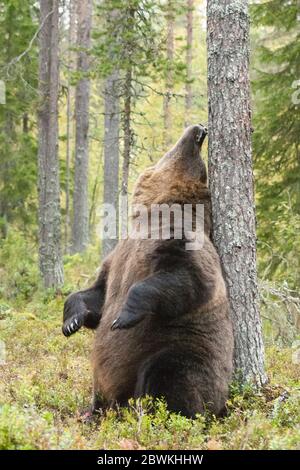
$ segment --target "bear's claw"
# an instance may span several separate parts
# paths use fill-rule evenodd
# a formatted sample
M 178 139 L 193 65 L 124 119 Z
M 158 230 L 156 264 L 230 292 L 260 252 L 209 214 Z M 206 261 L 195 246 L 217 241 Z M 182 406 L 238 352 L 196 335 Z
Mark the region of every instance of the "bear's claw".
M 83 326 L 85 317 L 87 313 L 86 307 L 82 299 L 80 294 L 76 293 L 69 296 L 65 303 L 64 308 L 64 320 L 62 330 L 63 334 L 67 337 L 73 334 L 77 331 Z
M 62 330 L 63 334 L 67 337 L 73 334 L 80 329 L 82 325 L 78 317 L 74 318 L 74 316 L 65 321 L 63 325 Z
M 114 320 L 111 326 L 111 330 L 122 329 L 128 329 L 133 327 L 140 322 L 145 318 L 145 314 L 141 314 L 141 313 L 137 314 L 125 309 L 120 313 L 119 317 Z

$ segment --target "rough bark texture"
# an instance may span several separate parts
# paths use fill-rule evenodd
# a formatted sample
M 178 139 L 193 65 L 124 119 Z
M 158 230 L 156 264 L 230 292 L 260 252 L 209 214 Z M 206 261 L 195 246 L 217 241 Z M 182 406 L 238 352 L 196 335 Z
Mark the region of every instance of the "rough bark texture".
M 186 127 L 191 124 L 191 119 L 190 117 L 192 105 L 192 54 L 193 32 L 193 16 L 194 0 L 187 0 L 187 14 L 186 21 L 187 19 L 186 30 L 186 44 L 187 48 L 186 57 L 186 84 L 185 89 L 186 87 L 185 102 L 185 125 Z
M 72 110 L 73 96 L 70 76 L 74 66 L 73 54 L 71 48 L 75 46 L 74 35 L 76 29 L 75 24 L 75 4 L 74 0 L 69 0 L 69 17 L 68 40 L 67 67 L 68 65 L 67 80 L 66 126 L 66 208 L 64 238 L 65 236 L 64 243 L 65 252 L 68 252 L 69 246 L 70 211 L 70 169 L 72 146 Z
M 167 52 L 168 68 L 166 78 L 166 92 L 164 96 L 163 106 L 164 128 L 164 143 L 166 148 L 169 148 L 172 143 L 172 137 L 171 133 L 172 123 L 172 118 L 170 102 L 171 100 L 173 88 L 173 75 L 172 64 L 174 57 L 174 19 L 173 4 L 172 0 L 169 0 L 168 4 L 167 23 Z
M 72 249 L 72 253 L 84 251 L 88 244 L 89 238 L 89 219 L 88 196 L 88 144 L 89 110 L 90 84 L 89 77 L 83 77 L 79 81 L 76 87 L 75 108 L 76 130 L 75 155 L 75 173 L 73 203 Z M 82 0 L 76 4 L 78 9 L 77 14 L 78 21 L 77 32 L 77 45 L 80 49 L 78 53 L 77 71 L 81 73 L 86 74 L 89 68 L 89 58 L 86 51 L 90 46 L 90 41 L 92 14 L 92 0 Z
M 133 63 L 132 56 L 134 48 L 134 43 L 130 37 L 124 41 L 124 57 L 126 58 L 127 62 L 124 80 L 123 91 L 123 96 L 124 102 L 122 116 L 123 140 L 123 156 L 122 167 L 121 190 L 120 218 L 121 220 L 121 230 L 122 236 L 127 231 L 128 208 L 128 186 L 129 174 L 133 136 L 132 125 L 132 109 L 133 87 Z M 128 25 L 134 25 L 136 11 L 136 7 L 129 6 L 127 10 L 126 10 Z
M 119 187 L 119 100 L 117 86 L 118 76 L 118 72 L 114 71 L 106 80 L 105 91 L 105 122 L 104 145 L 104 195 L 103 200 L 104 204 L 112 204 L 116 210 L 117 219 L 118 221 Z M 115 246 L 118 240 L 114 239 L 107 239 L 103 237 L 102 248 L 102 256 L 105 257 Z
M 220 256 L 227 284 L 235 333 L 235 368 L 242 381 L 253 380 L 259 385 L 265 382 L 266 378 L 264 370 L 264 351 L 262 338 L 261 323 L 258 306 L 259 297 L 257 284 L 256 255 L 255 216 L 251 148 L 251 121 L 249 79 L 249 23 L 248 0 L 208 0 L 207 7 L 209 117 L 209 166 L 210 186 L 212 194 L 213 239 Z
M 58 94 L 59 78 L 58 55 L 58 0 L 40 0 L 40 24 L 43 25 L 40 32 L 39 81 L 39 90 L 40 100 L 38 114 L 39 139 L 38 160 L 39 218 L 39 259 L 40 271 L 46 288 L 60 286 L 63 282 L 63 269 L 60 248 L 60 206 L 58 148 Z
M 13 148 L 14 144 L 14 136 L 15 132 L 11 107 L 4 106 L 5 121 L 4 127 L 6 139 L 6 143 Z M 8 201 L 1 197 L 0 202 L 0 215 L 1 223 L 0 225 L 1 237 L 6 238 L 8 234 L 8 217 L 9 219 Z M 13 43 L 14 33 L 11 20 L 13 15 L 12 10 L 8 15 L 8 19 L 6 31 L 7 48 L 6 49 L 6 56 L 5 58 L 8 64 L 11 60 L 11 46 Z M 9 162 L 5 158 L 1 165 L 1 179 L 4 183 L 6 181 L 8 170 L 9 172 Z M 6 102 L 6 96 L 4 96 L 4 102 Z M 3 94 L 6 95 L 5 89 Z
M 124 87 L 124 103 L 123 126 L 123 156 L 122 173 L 121 194 L 123 198 L 128 197 L 128 186 L 129 172 L 131 151 L 132 137 L 131 121 L 132 105 L 132 68 L 130 64 L 126 72 Z M 124 217 L 125 222 L 126 217 Z M 123 221 L 123 214 L 122 219 Z

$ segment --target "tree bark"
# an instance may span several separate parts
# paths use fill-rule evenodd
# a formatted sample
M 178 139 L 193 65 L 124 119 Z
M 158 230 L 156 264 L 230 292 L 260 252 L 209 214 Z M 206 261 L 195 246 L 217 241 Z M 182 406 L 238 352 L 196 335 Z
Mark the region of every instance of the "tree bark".
M 191 124 L 191 117 L 190 117 L 192 105 L 192 59 L 193 55 L 192 54 L 193 32 L 193 16 L 194 0 L 187 0 L 187 7 L 188 9 L 186 18 L 187 22 L 186 29 L 186 45 L 187 49 L 186 54 L 186 79 L 185 92 L 186 90 L 185 97 L 185 127 Z
M 105 89 L 105 120 L 104 143 L 104 195 L 103 200 L 104 204 L 110 204 L 114 206 L 116 211 L 116 221 L 118 222 L 119 190 L 119 109 L 118 84 L 118 71 L 114 71 L 106 80 Z M 103 232 L 102 251 L 102 256 L 104 257 L 113 249 L 117 242 L 117 239 L 111 239 L 105 238 L 105 234 Z M 118 223 L 117 224 L 117 234 L 118 232 Z
M 207 6 L 209 124 L 209 174 L 212 197 L 213 239 L 220 256 L 228 289 L 235 336 L 235 367 L 238 377 L 244 382 L 254 380 L 258 386 L 267 381 L 264 369 L 264 351 L 258 303 L 259 299 L 257 282 L 256 255 L 255 216 L 251 148 L 251 121 L 249 79 L 249 23 L 248 0 L 208 0 Z
M 76 86 L 75 108 L 76 130 L 75 155 L 75 173 L 73 203 L 72 249 L 73 253 L 84 251 L 88 245 L 89 239 L 89 219 L 88 196 L 88 162 L 89 158 L 88 145 L 89 111 L 90 85 L 89 77 L 83 76 Z M 92 0 L 82 0 L 77 3 L 77 16 L 78 20 L 77 41 L 77 45 L 80 49 L 78 53 L 77 68 L 77 72 L 87 75 L 89 68 L 89 59 L 87 50 L 90 46 L 91 27 L 92 15 Z
M 131 120 L 132 92 L 132 68 L 130 63 L 125 75 L 124 90 L 124 101 L 123 124 L 123 155 L 122 170 L 121 193 L 122 200 L 121 203 L 121 226 L 122 234 L 126 233 L 125 224 L 127 225 L 128 197 L 128 187 L 129 173 L 131 152 L 132 136 Z
M 123 91 L 122 127 L 123 133 L 123 145 L 121 187 L 120 216 L 122 238 L 126 235 L 127 231 L 128 217 L 128 187 L 130 163 L 133 138 L 132 121 L 132 107 L 133 75 L 133 62 L 132 58 L 133 52 L 135 46 L 130 36 L 125 38 L 123 46 L 124 52 L 124 57 L 126 61 Z M 133 27 L 136 13 L 136 6 L 129 5 L 125 12 L 127 16 L 126 20 L 126 24 Z
M 64 242 L 65 253 L 67 253 L 69 249 L 69 243 L 70 213 L 70 170 L 72 147 L 72 134 L 71 130 L 72 126 L 72 110 L 73 96 L 70 76 L 74 68 L 73 54 L 70 48 L 75 45 L 74 38 L 74 34 L 76 29 L 75 24 L 75 4 L 74 0 L 69 0 L 69 17 L 68 40 L 67 67 L 68 65 L 67 78 L 67 86 L 66 121 L 66 192 L 66 212 L 65 219 Z
M 12 111 L 7 105 L 4 109 L 4 129 L 6 138 L 6 142 L 13 148 L 14 136 L 15 132 Z M 1 237 L 6 238 L 8 234 L 8 223 L 9 213 L 8 206 L 6 198 L 0 198 L 0 213 L 1 223 L 0 225 Z M 11 49 L 13 42 L 13 36 L 14 32 L 12 26 L 12 21 L 13 9 L 8 12 L 8 17 L 7 26 L 5 29 L 7 44 L 6 55 L 5 59 L 8 64 L 11 60 Z M 1 166 L 1 179 L 4 183 L 8 178 L 9 162 L 6 158 Z
M 60 286 L 63 282 L 63 268 L 60 247 L 60 201 L 59 178 L 58 147 L 58 98 L 59 76 L 58 45 L 58 0 L 40 0 L 40 19 L 41 29 L 40 33 L 39 76 L 39 95 L 40 101 L 38 115 L 39 142 L 38 155 L 38 179 L 39 201 L 39 263 L 41 275 L 46 288 Z
M 173 71 L 172 66 L 174 58 L 174 19 L 173 4 L 172 0 L 168 0 L 167 23 L 167 62 L 166 85 L 166 92 L 164 96 L 163 105 L 164 129 L 164 143 L 166 150 L 172 143 L 172 138 L 171 133 L 172 123 L 171 104 L 171 100 L 173 89 Z

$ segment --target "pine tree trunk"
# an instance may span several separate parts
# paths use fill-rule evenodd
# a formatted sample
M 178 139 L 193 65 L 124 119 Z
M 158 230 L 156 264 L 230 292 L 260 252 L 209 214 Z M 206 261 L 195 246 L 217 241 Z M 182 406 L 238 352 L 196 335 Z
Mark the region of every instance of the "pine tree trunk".
M 169 0 L 168 4 L 167 19 L 167 56 L 168 68 L 166 78 L 166 92 L 164 96 L 163 107 L 164 129 L 164 144 L 166 149 L 169 148 L 172 143 L 172 137 L 171 133 L 172 123 L 171 104 L 171 100 L 173 89 L 173 74 L 172 65 L 174 58 L 174 19 L 173 4 L 172 0 Z
M 124 93 L 124 101 L 123 124 L 123 155 L 122 170 L 121 193 L 122 200 L 121 201 L 121 228 L 122 234 L 126 233 L 127 218 L 128 204 L 128 186 L 131 150 L 132 138 L 131 120 L 132 92 L 132 69 L 130 64 L 125 74 Z
M 187 0 L 187 5 L 188 11 L 187 11 L 186 42 L 187 49 L 186 56 L 186 79 L 185 92 L 186 90 L 185 99 L 185 125 L 186 127 L 191 124 L 191 119 L 192 97 L 192 54 L 193 32 L 193 16 L 194 0 Z
M 43 25 L 39 36 L 40 40 L 39 71 L 39 100 L 40 98 L 38 117 L 39 140 L 38 159 L 39 218 L 39 262 L 41 275 L 46 288 L 60 286 L 63 282 L 63 268 L 60 247 L 60 202 L 59 179 L 58 146 L 58 91 L 59 83 L 58 38 L 58 0 L 40 0 L 40 24 Z
M 105 89 L 105 123 L 104 146 L 104 196 L 103 200 L 104 204 L 110 204 L 114 206 L 116 211 L 116 221 L 118 221 L 119 189 L 119 108 L 118 85 L 118 72 L 114 71 L 106 80 Z M 102 256 L 104 257 L 113 249 L 117 242 L 117 239 L 108 239 L 103 236 L 102 249 Z M 117 234 L 118 232 L 118 223 L 117 224 Z
M 221 258 L 228 289 L 235 336 L 235 368 L 239 378 L 243 381 L 254 380 L 259 386 L 267 379 L 264 370 L 264 351 L 259 310 L 259 298 L 257 282 L 256 255 L 255 216 L 251 148 L 251 121 L 249 79 L 249 23 L 248 0 L 208 0 L 207 8 L 209 122 L 209 173 L 212 198 L 213 230 L 213 240 Z
M 13 148 L 14 136 L 15 131 L 14 127 L 12 111 L 10 107 L 6 106 L 4 109 L 5 123 L 4 127 L 6 139 L 6 143 Z M 0 198 L 0 218 L 1 222 L 0 225 L 1 237 L 6 238 L 8 234 L 8 201 L 4 199 Z M 14 32 L 12 26 L 12 21 L 13 9 L 8 14 L 8 19 L 7 24 L 5 29 L 7 45 L 6 51 L 6 55 L 5 59 L 8 64 L 11 60 L 11 49 L 13 42 L 13 38 Z M 4 183 L 7 179 L 7 175 L 9 171 L 9 162 L 6 158 L 1 166 L 1 178 Z M 4 101 L 6 102 L 6 98 Z
M 84 251 L 88 244 L 89 238 L 89 218 L 88 195 L 88 161 L 89 157 L 88 146 L 89 110 L 90 86 L 90 81 L 88 77 L 83 77 L 79 81 L 76 87 L 75 108 L 76 130 L 75 155 L 75 173 L 73 203 L 72 249 L 73 253 Z M 91 25 L 92 17 L 92 0 L 82 0 L 77 3 L 77 16 L 78 20 L 77 41 L 77 45 L 80 49 L 78 53 L 77 71 L 83 74 L 87 73 L 89 69 L 89 58 L 86 51 L 90 46 Z
M 66 118 L 66 192 L 66 212 L 65 219 L 64 242 L 65 253 L 67 253 L 69 248 L 69 243 L 70 213 L 70 171 L 72 147 L 72 110 L 73 96 L 70 76 L 73 70 L 73 54 L 71 49 L 75 44 L 74 40 L 75 26 L 75 4 L 74 0 L 69 0 L 69 17 L 68 40 L 68 45 L 67 64 L 68 68 L 67 77 L 67 95 Z
M 128 223 L 128 186 L 131 155 L 133 137 L 132 122 L 133 70 L 132 57 L 134 46 L 130 35 L 124 42 L 123 47 L 124 53 L 127 63 L 125 71 L 123 90 L 122 128 L 123 132 L 123 143 L 121 187 L 120 213 L 121 233 L 122 237 L 126 236 Z M 135 4 L 134 6 L 130 4 L 126 9 L 127 20 L 127 24 L 134 24 L 136 12 Z

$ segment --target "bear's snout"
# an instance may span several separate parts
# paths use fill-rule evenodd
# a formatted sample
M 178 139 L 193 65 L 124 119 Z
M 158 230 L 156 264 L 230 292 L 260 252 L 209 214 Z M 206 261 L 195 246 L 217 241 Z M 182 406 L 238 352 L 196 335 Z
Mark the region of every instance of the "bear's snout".
M 197 124 L 196 134 L 195 138 L 196 142 L 197 143 L 201 145 L 206 137 L 208 132 L 207 127 L 201 124 L 199 124 L 198 126 Z

